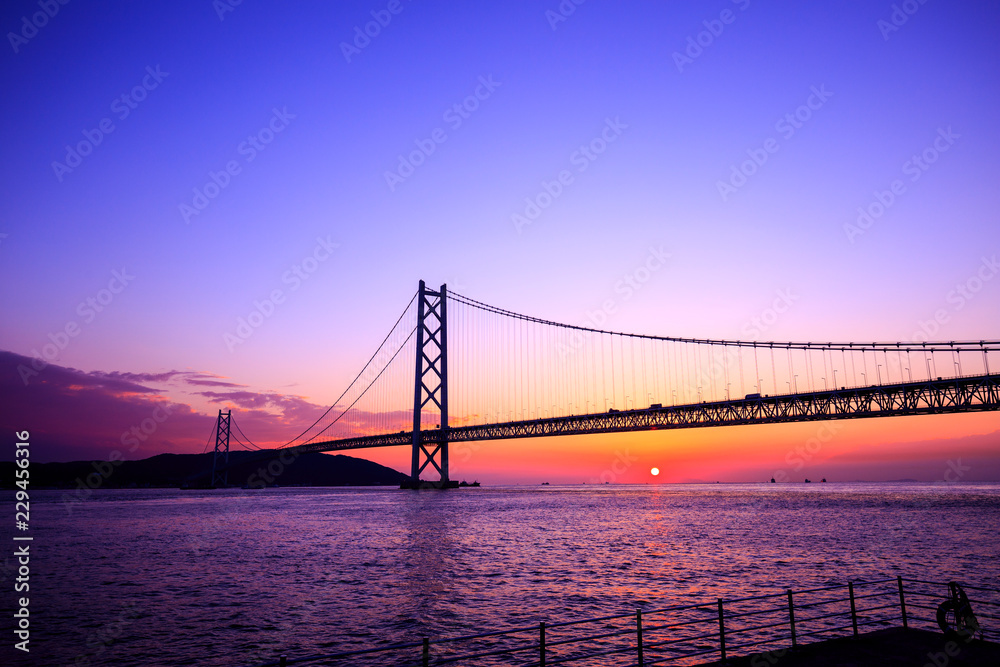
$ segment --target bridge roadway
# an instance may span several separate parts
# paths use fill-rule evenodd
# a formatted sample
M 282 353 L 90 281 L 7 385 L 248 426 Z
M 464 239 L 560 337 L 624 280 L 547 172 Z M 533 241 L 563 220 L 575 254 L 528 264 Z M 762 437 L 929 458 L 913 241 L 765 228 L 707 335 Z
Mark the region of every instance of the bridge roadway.
M 490 424 L 451 427 L 446 430 L 448 442 L 461 442 L 534 437 L 624 432 L 826 420 L 955 413 L 1000 410 L 1000 374 L 991 374 L 917 382 L 737 399 L 662 407 L 657 407 Z M 322 452 L 375 447 L 412 445 L 412 431 L 401 431 L 396 433 L 318 442 L 287 448 L 291 452 Z M 437 443 L 446 432 L 440 429 L 421 430 L 421 440 L 426 443 Z

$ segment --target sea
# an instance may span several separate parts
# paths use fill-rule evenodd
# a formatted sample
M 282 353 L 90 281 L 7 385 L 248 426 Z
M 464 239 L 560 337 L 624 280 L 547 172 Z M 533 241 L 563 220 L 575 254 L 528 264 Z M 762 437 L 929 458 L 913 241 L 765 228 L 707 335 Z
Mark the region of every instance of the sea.
M 443 491 L 408 491 L 389 488 L 272 488 L 261 490 L 97 490 L 86 500 L 74 501 L 63 491 L 31 491 L 28 533 L 4 529 L 4 635 L 0 663 L 34 665 L 259 665 L 286 653 L 290 658 L 528 627 L 547 622 L 553 642 L 560 622 L 813 588 L 903 577 L 1000 589 L 1000 484 L 815 483 L 809 484 L 600 485 L 465 488 Z M 19 597 L 29 597 L 30 654 L 15 649 L 11 611 Z M 14 593 L 18 569 L 14 551 L 30 544 L 28 592 Z M 395 657 L 361 657 L 337 665 L 392 665 Z M 523 655 L 460 664 L 522 664 L 530 657 Z M 32 536 L 31 542 L 11 540 L 15 534 Z M 627 664 L 608 658 L 595 664 Z

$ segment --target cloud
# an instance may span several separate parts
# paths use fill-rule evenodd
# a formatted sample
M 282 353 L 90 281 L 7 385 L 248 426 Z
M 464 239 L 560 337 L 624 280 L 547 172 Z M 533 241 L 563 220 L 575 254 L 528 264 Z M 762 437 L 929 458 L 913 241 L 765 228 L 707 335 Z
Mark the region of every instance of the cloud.
M 232 387 L 244 387 L 247 385 L 217 380 L 190 378 L 185 378 L 185 382 L 190 385 L 201 386 Z
M 264 394 L 243 390 L 245 391 L 232 391 L 228 392 L 208 391 L 197 392 L 198 394 L 210 399 L 213 403 L 231 403 L 249 409 L 263 409 L 273 404 L 273 400 L 269 394 Z
M 30 368 L 31 358 L 0 350 L 0 392 L 5 398 L 0 407 L 0 428 L 30 432 L 33 459 L 41 462 L 69 460 L 107 459 L 115 449 L 128 459 L 140 458 L 162 452 L 188 453 L 201 450 L 212 418 L 196 412 L 189 405 L 171 400 L 158 389 L 146 386 L 136 380 L 154 376 L 146 374 L 87 372 L 51 364 L 43 369 L 25 385 L 17 368 L 23 365 Z
M 127 459 L 138 459 L 162 453 L 202 453 L 218 414 L 204 414 L 185 401 L 170 395 L 171 388 L 158 388 L 147 385 L 180 381 L 182 385 L 218 387 L 194 393 L 223 409 L 231 407 L 240 431 L 260 447 L 280 446 L 306 429 L 326 412 L 326 406 L 317 405 L 305 397 L 269 391 L 255 391 L 212 374 L 198 371 L 172 371 L 157 373 L 86 371 L 50 364 L 24 384 L 17 367 L 31 367 L 31 358 L 0 350 L 0 426 L 8 432 L 29 430 L 33 461 L 107 460 L 116 450 Z M 354 411 L 322 436 L 326 439 L 373 432 L 376 416 L 362 411 Z M 320 428 L 341 413 L 337 408 L 321 423 Z M 392 416 L 404 428 L 409 414 Z M 191 396 L 175 384 L 176 395 Z M 386 416 L 381 416 L 379 424 L 386 425 Z
M 138 383 L 132 374 L 103 373 L 97 372 L 86 373 L 72 368 L 49 364 L 40 372 L 33 370 L 33 359 L 5 351 L 0 351 L 0 372 L 4 373 L 0 381 L 5 388 L 12 389 L 42 385 L 48 385 L 52 388 L 57 387 L 71 387 L 97 389 L 122 393 L 156 393 L 157 390 L 146 387 Z M 22 378 L 22 373 L 28 374 L 27 385 Z
M 5 398 L 0 404 L 0 427 L 8 432 L 29 430 L 33 457 L 35 461 L 105 460 L 116 450 L 127 459 L 138 459 L 161 453 L 200 453 L 206 446 L 206 440 L 214 425 L 217 415 L 201 413 L 185 401 L 170 397 L 169 390 L 148 386 L 177 380 L 200 386 L 239 387 L 212 374 L 193 371 L 172 371 L 160 373 L 88 372 L 53 364 L 47 366 L 25 384 L 18 370 L 19 366 L 31 368 L 31 358 L 0 350 L 0 394 Z M 262 445 L 281 443 L 300 432 L 322 413 L 323 408 L 300 397 L 240 390 L 227 392 L 206 391 L 201 393 L 215 402 L 240 408 L 239 418 L 242 429 Z
M 175 377 L 183 374 L 183 372 L 174 370 L 162 373 L 143 373 L 113 372 L 107 373 L 97 372 L 93 372 L 89 374 L 94 376 L 125 380 L 130 382 L 141 383 L 149 382 L 162 383 L 168 382 Z
M 275 392 L 256 392 L 248 390 L 239 390 L 235 391 L 202 391 L 197 394 L 209 399 L 212 403 L 230 404 L 249 410 L 267 410 L 277 412 L 276 418 L 285 423 L 297 423 L 304 420 L 313 421 L 319 417 L 326 408 L 315 404 L 300 396 L 282 394 Z

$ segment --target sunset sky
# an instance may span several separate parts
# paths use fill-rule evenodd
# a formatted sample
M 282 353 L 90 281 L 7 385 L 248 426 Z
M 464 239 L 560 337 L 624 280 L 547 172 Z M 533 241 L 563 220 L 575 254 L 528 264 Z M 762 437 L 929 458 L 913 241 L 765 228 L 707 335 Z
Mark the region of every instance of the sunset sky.
M 0 9 L 4 34 L 0 185 L 0 425 L 32 432 L 35 461 L 59 461 L 202 451 L 218 410 L 231 405 L 247 435 L 262 444 L 288 441 L 332 403 L 389 331 L 422 279 L 505 309 L 571 324 L 587 324 L 608 299 L 616 305 L 603 327 L 617 331 L 726 339 L 841 341 L 979 340 L 1000 338 L 1000 131 L 999 6 L 990 2 L 585 2 L 453 3 L 400 0 L 324 3 L 189 1 L 109 7 L 55 2 L 48 17 L 37 1 L 16 0 Z M 782 470 L 791 478 L 939 480 L 958 467 L 964 480 L 1000 480 L 1000 414 L 989 413 L 499 442 L 453 450 L 453 476 L 491 483 L 584 482 L 647 482 L 655 465 L 661 482 L 763 480 Z M 232 343 L 241 322 L 278 290 L 282 297 L 252 334 Z M 655 253 L 668 257 L 639 289 L 625 291 L 620 284 Z M 399 448 L 353 453 L 407 471 L 410 452 Z M 156 430 L 130 449 L 122 436 L 156 413 Z M 779 300 L 784 312 L 760 322 Z M 795 450 L 813 443 L 808 460 Z

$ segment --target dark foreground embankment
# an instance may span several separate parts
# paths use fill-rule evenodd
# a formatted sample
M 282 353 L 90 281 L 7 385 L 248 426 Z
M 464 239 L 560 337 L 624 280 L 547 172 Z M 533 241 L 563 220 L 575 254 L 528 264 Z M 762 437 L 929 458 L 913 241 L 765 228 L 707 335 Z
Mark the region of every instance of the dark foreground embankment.
M 975 667 L 1000 665 L 1000 644 L 976 640 L 967 643 L 963 639 L 947 637 L 943 633 L 916 629 L 891 628 L 851 637 L 839 638 L 798 647 L 794 650 L 776 651 L 729 659 L 725 664 L 729 667 L 843 667 L 852 666 L 909 667 Z M 705 664 L 715 666 L 723 663 L 714 662 Z

